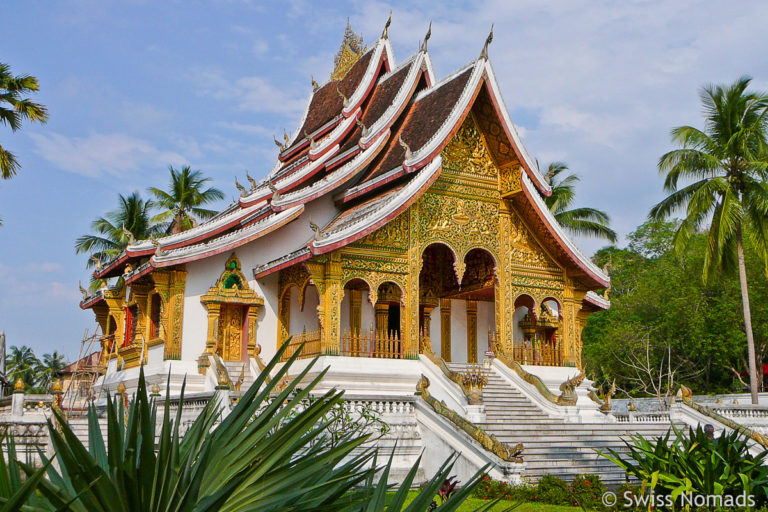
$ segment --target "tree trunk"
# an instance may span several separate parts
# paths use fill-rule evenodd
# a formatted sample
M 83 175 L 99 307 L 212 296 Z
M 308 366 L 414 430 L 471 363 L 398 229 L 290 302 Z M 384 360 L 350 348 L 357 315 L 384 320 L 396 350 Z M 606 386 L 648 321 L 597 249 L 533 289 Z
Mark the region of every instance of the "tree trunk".
M 748 347 L 748 361 L 750 380 L 750 391 L 752 404 L 758 404 L 758 375 L 756 361 L 756 356 L 754 340 L 751 321 L 751 316 L 744 254 L 741 229 L 737 234 L 737 249 L 739 274 L 746 334 Z M 760 377 L 762 377 L 762 371 Z

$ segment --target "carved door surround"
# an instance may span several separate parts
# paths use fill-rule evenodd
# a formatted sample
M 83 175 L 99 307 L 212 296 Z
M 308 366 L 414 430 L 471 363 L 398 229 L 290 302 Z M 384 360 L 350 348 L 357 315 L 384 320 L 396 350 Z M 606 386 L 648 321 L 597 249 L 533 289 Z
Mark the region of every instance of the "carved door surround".
M 256 346 L 255 336 L 257 324 L 257 315 L 259 308 L 263 306 L 263 298 L 251 289 L 241 269 L 241 263 L 234 252 L 226 262 L 224 270 L 217 281 L 200 300 L 208 311 L 208 323 L 206 347 L 198 360 L 199 371 L 204 374 L 208 365 L 208 354 L 219 353 L 224 360 L 239 361 L 255 356 Z

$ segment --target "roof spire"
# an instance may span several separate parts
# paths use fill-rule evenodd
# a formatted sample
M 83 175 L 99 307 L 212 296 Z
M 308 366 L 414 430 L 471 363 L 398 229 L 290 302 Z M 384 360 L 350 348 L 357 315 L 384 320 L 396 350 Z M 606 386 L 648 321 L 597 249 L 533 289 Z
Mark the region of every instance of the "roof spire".
M 331 80 L 341 80 L 365 52 L 366 50 L 363 43 L 363 34 L 356 35 L 352 29 L 348 18 L 344 36 L 340 47 L 334 59 L 334 69 L 331 75 Z
M 486 40 L 480 55 L 480 59 L 488 59 L 488 48 L 491 43 L 493 39 L 493 24 L 492 24 L 490 32 L 486 39 Z
M 389 16 L 385 24 L 381 37 L 381 39 L 388 39 L 388 28 L 390 27 L 392 19 L 392 11 L 390 10 Z
M 422 52 L 427 52 L 427 43 L 431 36 L 431 30 L 432 22 L 430 21 L 429 25 L 428 30 L 421 45 L 420 50 Z

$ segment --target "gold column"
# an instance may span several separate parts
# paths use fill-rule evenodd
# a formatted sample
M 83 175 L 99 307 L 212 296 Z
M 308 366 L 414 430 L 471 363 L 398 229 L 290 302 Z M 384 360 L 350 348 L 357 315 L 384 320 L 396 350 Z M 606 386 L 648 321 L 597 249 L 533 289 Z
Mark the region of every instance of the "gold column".
M 443 298 L 440 301 L 441 329 L 441 357 L 446 361 L 451 362 L 451 299 Z
M 502 199 L 499 204 L 499 218 L 501 228 L 499 232 L 500 260 L 497 264 L 496 274 L 497 282 L 494 288 L 496 337 L 496 343 L 502 346 L 502 350 L 506 348 L 511 348 L 513 341 L 513 320 L 514 308 L 513 304 L 514 298 L 511 279 L 510 237 L 511 213 L 507 201 Z
M 577 317 L 581 307 L 585 292 L 576 290 L 572 280 L 566 276 L 565 281 L 563 312 L 563 323 L 564 327 L 563 340 L 561 351 L 563 363 L 567 365 L 581 366 L 581 354 L 580 331 L 577 327 Z
M 146 341 L 148 329 L 149 309 L 148 301 L 149 295 L 149 289 L 144 286 L 131 286 L 131 299 L 137 306 L 137 314 L 136 329 L 134 339 L 134 344 L 141 344 Z
M 317 288 L 320 295 L 320 303 L 318 307 L 318 315 L 321 327 L 321 354 L 338 353 L 340 345 L 340 319 L 342 292 L 342 267 L 340 251 L 336 251 L 330 254 L 323 264 L 319 261 L 311 261 L 306 264 L 312 278 L 313 283 Z
M 350 324 L 349 327 L 351 332 L 358 334 L 361 332 L 361 316 L 362 294 L 362 290 L 349 289 L 350 297 L 349 305 L 350 304 L 349 320 Z
M 287 340 L 290 335 L 290 317 L 291 295 L 291 290 L 289 287 L 283 294 L 279 302 L 278 323 L 278 348 Z
M 208 313 L 208 329 L 205 353 L 208 354 L 212 354 L 215 352 L 218 341 L 219 321 L 220 317 L 221 303 L 210 303 L 206 305 Z
M 477 302 L 473 300 L 465 300 L 466 307 L 467 325 L 467 347 L 468 363 L 477 363 Z
M 184 298 L 186 271 L 183 267 L 167 271 L 154 272 L 155 286 L 159 293 L 163 302 L 161 317 L 161 325 L 165 338 L 165 344 L 164 359 L 177 360 L 181 358 L 181 352 Z
M 256 357 L 256 334 L 258 318 L 257 320 L 257 307 L 252 305 L 248 307 L 247 320 L 247 358 Z
M 426 336 L 431 337 L 431 313 L 434 309 L 434 305 L 430 304 L 431 305 L 423 305 L 423 330 Z

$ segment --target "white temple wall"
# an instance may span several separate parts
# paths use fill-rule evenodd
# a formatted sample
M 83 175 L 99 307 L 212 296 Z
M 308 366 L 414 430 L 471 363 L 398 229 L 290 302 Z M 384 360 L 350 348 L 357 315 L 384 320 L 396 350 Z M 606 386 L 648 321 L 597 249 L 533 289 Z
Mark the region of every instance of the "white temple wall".
M 182 331 L 182 344 L 181 359 L 187 361 L 196 360 L 205 349 L 208 328 L 207 311 L 200 299 L 216 282 L 224 270 L 225 265 L 230 253 L 224 253 L 201 260 L 186 264 L 187 275 L 186 279 Z
M 370 302 L 370 295 L 368 291 L 364 290 L 362 294 L 361 315 L 361 329 L 366 330 L 370 330 L 375 328 L 375 311 L 373 307 Z
M 430 318 L 430 339 L 433 351 L 438 357 L 442 357 L 442 351 L 441 318 L 440 307 L 437 307 L 432 310 Z
M 486 301 L 478 301 L 477 306 L 477 361 L 481 361 L 485 358 L 484 354 L 488 349 L 488 336 L 489 330 L 495 331 L 495 303 Z
M 528 312 L 528 308 L 524 306 L 520 306 L 515 309 L 513 316 L 513 342 L 523 342 L 524 337 L 523 333 L 519 326 L 519 323 Z
M 304 329 L 308 331 L 318 329 L 319 327 L 319 320 L 317 314 L 317 307 L 319 304 L 319 297 L 318 292 L 315 286 L 309 284 L 305 291 L 304 305 L 303 310 L 299 308 L 299 296 L 300 290 L 296 287 L 291 287 L 290 304 L 290 323 L 289 334 L 294 335 L 301 334 Z
M 265 362 L 270 360 L 276 352 L 277 348 L 276 344 L 278 328 L 278 306 L 279 302 L 278 293 L 278 289 L 279 273 L 274 273 L 257 280 L 253 279 L 249 280 L 249 284 L 264 300 L 264 306 L 258 313 L 257 320 L 256 343 L 262 347 L 261 356 Z
M 459 299 L 453 299 L 451 303 L 451 360 L 457 362 L 465 362 L 468 360 L 467 347 L 467 328 L 466 305 L 466 301 Z

